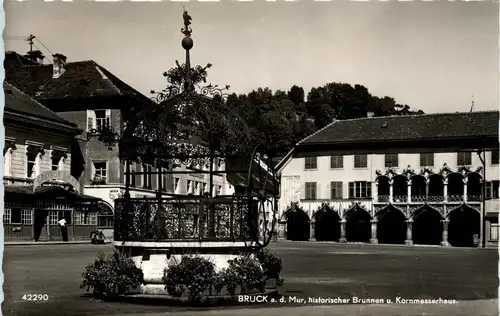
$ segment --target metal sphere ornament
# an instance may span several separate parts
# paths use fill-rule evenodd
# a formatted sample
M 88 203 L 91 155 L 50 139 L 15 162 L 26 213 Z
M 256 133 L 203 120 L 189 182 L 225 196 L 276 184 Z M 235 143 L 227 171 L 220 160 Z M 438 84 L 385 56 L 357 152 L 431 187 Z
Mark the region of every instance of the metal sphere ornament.
M 192 38 L 187 36 L 183 38 L 182 42 L 182 46 L 185 50 L 189 50 L 192 49 L 194 44 Z

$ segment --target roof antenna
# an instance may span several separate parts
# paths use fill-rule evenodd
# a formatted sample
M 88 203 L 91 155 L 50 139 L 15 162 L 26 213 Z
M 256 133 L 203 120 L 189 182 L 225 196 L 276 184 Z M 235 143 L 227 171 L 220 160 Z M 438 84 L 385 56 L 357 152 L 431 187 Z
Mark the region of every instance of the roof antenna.
M 470 112 L 473 112 L 475 110 L 474 95 L 472 95 L 472 104 L 471 102 Z

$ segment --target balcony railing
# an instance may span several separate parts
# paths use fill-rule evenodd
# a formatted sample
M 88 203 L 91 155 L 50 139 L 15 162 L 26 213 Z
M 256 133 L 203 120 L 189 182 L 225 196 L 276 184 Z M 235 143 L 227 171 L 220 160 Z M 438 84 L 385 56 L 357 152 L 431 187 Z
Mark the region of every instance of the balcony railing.
M 454 194 L 447 196 L 448 202 L 461 202 L 465 199 L 464 198 L 463 194 L 458 194 L 460 195 Z
M 424 202 L 427 201 L 427 197 L 424 195 L 412 195 L 411 198 L 411 202 L 418 203 Z
M 394 195 L 393 198 L 393 202 L 398 203 L 403 202 L 407 202 L 408 198 L 408 196 L 406 195 Z
M 258 236 L 258 216 L 253 211 L 249 212 L 249 203 L 246 197 L 229 196 L 213 198 L 191 197 L 155 199 L 115 199 L 115 219 L 114 240 L 120 241 L 252 241 L 251 236 Z
M 422 202 L 434 203 L 443 202 L 445 197 L 441 196 L 431 196 L 415 195 L 411 195 L 411 203 L 424 203 Z M 463 195 L 447 195 L 447 202 L 463 202 L 464 200 Z M 481 195 L 467 195 L 467 202 L 481 202 Z M 377 195 L 377 202 L 384 203 L 388 203 L 390 199 L 390 195 Z M 393 202 L 398 203 L 407 202 L 408 200 L 407 196 L 393 196 Z
M 378 199 L 377 197 L 378 202 L 389 202 L 390 198 L 390 196 L 388 195 L 378 195 Z

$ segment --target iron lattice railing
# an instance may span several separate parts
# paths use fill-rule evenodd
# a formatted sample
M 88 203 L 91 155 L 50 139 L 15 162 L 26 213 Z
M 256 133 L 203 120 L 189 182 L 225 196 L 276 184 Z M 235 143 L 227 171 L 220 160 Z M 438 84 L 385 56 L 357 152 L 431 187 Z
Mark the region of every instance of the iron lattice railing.
M 252 199 L 250 204 L 247 196 L 227 196 L 214 198 L 192 197 L 151 199 L 143 198 L 119 199 L 115 200 L 115 218 L 114 241 L 121 241 L 231 241 L 254 241 L 258 236 L 258 217 L 255 213 L 256 211 L 257 201 Z M 249 211 L 249 205 L 253 206 Z

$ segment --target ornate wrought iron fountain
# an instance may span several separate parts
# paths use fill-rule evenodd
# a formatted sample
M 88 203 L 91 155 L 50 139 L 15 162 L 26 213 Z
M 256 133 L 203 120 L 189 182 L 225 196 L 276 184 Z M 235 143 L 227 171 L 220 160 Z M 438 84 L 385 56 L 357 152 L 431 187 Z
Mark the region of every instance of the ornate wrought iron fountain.
M 128 119 L 124 133 L 119 137 L 120 159 L 126 163 L 126 187 L 123 197 L 115 200 L 114 246 L 123 251 L 129 252 L 144 273 L 146 284 L 141 291 L 146 294 L 165 294 L 161 279 L 165 268 L 185 254 L 196 254 L 211 258 L 218 268 L 227 267 L 227 261 L 246 253 L 251 253 L 267 246 L 272 239 L 276 221 L 276 197 L 279 186 L 272 162 L 263 145 L 252 142 L 249 129 L 242 118 L 226 104 L 228 86 L 223 88 L 210 84 L 202 86 L 206 82 L 207 70 L 211 65 L 191 67 L 190 51 L 193 47 L 191 18 L 185 11 L 182 46 L 187 54 L 184 65 L 177 62 L 175 67 L 164 73 L 168 83 L 167 87 L 159 92 L 153 92 L 155 102 L 142 108 Z M 165 195 L 163 177 L 181 173 L 192 173 L 209 174 L 209 191 L 196 195 Z M 156 197 L 146 198 L 131 198 L 130 178 L 140 173 L 130 171 L 132 162 L 155 166 L 158 186 Z M 214 196 L 212 188 L 214 176 L 231 173 L 246 174 L 247 180 L 245 191 L 227 195 Z M 231 161 L 249 161 L 241 168 L 230 168 Z M 183 166 L 196 167 L 196 170 L 182 171 L 178 167 Z M 226 166 L 225 170 L 214 170 L 214 165 Z M 271 162 L 268 167 L 263 161 Z

